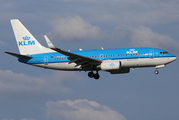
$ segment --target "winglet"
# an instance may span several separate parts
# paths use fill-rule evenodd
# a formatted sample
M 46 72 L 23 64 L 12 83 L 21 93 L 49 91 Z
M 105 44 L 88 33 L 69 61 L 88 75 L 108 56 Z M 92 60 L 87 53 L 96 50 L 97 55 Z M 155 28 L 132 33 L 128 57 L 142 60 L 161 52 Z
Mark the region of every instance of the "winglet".
M 48 48 L 55 49 L 56 48 L 45 34 L 44 36 L 46 41 L 48 46 L 50 47 Z

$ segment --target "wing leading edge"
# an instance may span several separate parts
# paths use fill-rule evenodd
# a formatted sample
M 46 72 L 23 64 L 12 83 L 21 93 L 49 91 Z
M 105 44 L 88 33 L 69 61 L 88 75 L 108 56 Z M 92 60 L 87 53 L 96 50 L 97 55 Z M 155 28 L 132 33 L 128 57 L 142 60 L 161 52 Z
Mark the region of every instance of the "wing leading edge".
M 78 64 L 74 67 L 80 66 L 81 69 L 87 70 L 94 69 L 94 68 L 102 63 L 102 61 L 100 60 L 89 58 L 84 56 L 69 52 L 65 51 L 55 47 L 52 43 L 45 34 L 44 36 L 46 41 L 50 49 L 55 50 L 55 51 L 67 56 L 68 56 L 69 61 L 70 60 L 69 64 L 74 63 Z

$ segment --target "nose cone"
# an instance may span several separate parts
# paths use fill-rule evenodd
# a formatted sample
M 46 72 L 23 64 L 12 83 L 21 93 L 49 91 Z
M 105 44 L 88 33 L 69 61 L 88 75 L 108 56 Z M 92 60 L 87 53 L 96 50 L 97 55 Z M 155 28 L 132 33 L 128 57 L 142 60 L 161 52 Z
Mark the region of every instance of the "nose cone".
M 170 57 L 171 62 L 175 61 L 177 58 L 175 55 L 174 57 Z
M 174 59 L 174 61 L 178 58 L 175 56 Z

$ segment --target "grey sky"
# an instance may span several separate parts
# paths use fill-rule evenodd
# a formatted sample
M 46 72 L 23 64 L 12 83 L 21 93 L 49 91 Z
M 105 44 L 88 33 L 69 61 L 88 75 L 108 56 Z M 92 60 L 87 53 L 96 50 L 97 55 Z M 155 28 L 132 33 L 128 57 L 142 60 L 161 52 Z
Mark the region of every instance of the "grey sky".
M 26 1 L 22 0 L 1 0 L 0 3 L 0 51 L 0 105 L 0 120 L 54 120 L 58 119 L 69 120 L 95 120 L 107 119 L 116 120 L 161 120 L 178 120 L 179 102 L 179 83 L 178 79 L 179 64 L 178 60 L 159 70 L 159 75 L 154 74 L 154 68 L 144 68 L 132 70 L 129 74 L 119 75 L 112 75 L 106 72 L 100 72 L 101 77 L 100 80 L 96 81 L 87 77 L 87 72 L 67 72 L 57 71 L 39 68 L 19 63 L 16 58 L 3 53 L 3 51 L 7 51 L 19 53 L 10 23 L 10 19 L 19 19 L 38 40 L 42 45 L 47 46 L 43 37 L 46 33 L 56 46 L 66 50 L 77 50 L 81 48 L 85 50 L 92 49 L 99 49 L 103 46 L 105 49 L 112 48 L 139 47 L 157 47 L 168 51 L 178 56 L 179 54 L 179 33 L 179 0 L 86 0 L 35 0 Z

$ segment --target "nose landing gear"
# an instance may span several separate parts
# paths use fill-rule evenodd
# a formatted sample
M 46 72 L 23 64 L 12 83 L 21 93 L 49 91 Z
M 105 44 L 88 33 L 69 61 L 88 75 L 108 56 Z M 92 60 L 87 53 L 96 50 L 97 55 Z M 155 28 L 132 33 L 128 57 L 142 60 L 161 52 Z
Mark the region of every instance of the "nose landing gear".
M 156 69 L 154 73 L 157 74 L 159 74 L 159 71 Z
M 92 73 L 94 72 L 92 71 L 88 73 L 88 76 L 91 78 L 97 79 L 96 80 L 100 78 L 100 75 L 99 75 L 97 70 L 96 74 Z

